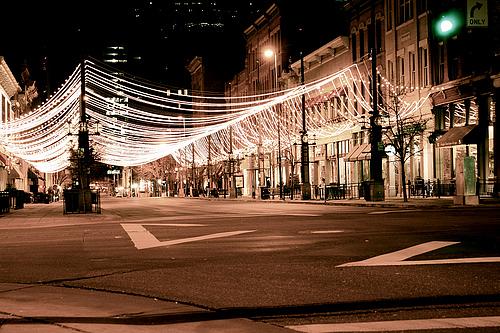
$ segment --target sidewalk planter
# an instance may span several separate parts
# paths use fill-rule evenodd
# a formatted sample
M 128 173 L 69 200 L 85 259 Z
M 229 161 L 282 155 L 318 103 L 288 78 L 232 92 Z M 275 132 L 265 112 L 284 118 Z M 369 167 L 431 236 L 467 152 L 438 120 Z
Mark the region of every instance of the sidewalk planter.
M 16 190 L 15 195 L 16 199 L 15 200 L 15 209 L 20 209 L 24 208 L 25 198 L 25 192 L 22 190 Z
M 384 186 L 383 181 L 379 182 L 379 181 L 370 180 L 368 181 L 363 181 L 362 184 L 363 191 L 365 201 L 384 201 L 385 199 Z
M 75 190 L 63 190 L 63 214 L 74 213 L 96 213 L 101 214 L 100 201 L 100 194 L 98 191 L 84 190 Z
M 0 209 L 3 212 L 7 212 L 11 209 L 20 209 L 24 208 L 25 198 L 25 192 L 22 190 L 18 190 L 10 187 L 7 191 L 2 192 L 1 198 Z
M 50 197 L 48 194 L 41 192 L 39 192 L 34 194 L 33 202 L 36 203 L 42 203 L 49 204 L 50 202 Z
M 270 199 L 270 194 L 271 196 L 270 189 L 267 187 L 261 187 L 261 191 L 260 195 L 261 199 Z
M 9 192 L 5 191 L 1 191 L 0 194 L 0 213 L 6 213 L 10 211 L 10 197 Z

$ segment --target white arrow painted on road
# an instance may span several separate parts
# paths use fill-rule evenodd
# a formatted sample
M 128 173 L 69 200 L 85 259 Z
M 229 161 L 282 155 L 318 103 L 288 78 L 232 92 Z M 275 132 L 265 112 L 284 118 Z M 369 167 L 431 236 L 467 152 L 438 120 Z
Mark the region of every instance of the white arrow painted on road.
M 249 230 L 226 232 L 205 235 L 166 241 L 161 241 L 142 226 L 145 225 L 178 226 L 204 226 L 202 225 L 194 224 L 190 225 L 184 224 L 133 224 L 130 223 L 126 224 L 121 224 L 122 228 L 126 231 L 137 249 L 146 249 L 150 248 L 175 245 L 185 243 L 233 236 L 257 231 L 255 230 Z
M 424 243 L 401 250 L 374 257 L 361 261 L 346 263 L 335 267 L 353 267 L 376 266 L 393 266 L 416 265 L 452 264 L 479 263 L 487 263 L 500 262 L 500 257 L 490 257 L 468 258 L 445 259 L 408 261 L 404 260 L 418 255 L 436 250 L 445 247 L 460 243 L 460 242 L 431 241 L 431 242 Z

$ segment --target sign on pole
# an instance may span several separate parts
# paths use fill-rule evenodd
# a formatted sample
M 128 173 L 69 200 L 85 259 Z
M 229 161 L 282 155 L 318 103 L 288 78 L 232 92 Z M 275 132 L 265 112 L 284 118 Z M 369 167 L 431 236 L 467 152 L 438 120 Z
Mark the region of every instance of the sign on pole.
M 488 17 L 487 0 L 467 0 L 467 4 L 466 23 L 467 27 L 488 27 Z

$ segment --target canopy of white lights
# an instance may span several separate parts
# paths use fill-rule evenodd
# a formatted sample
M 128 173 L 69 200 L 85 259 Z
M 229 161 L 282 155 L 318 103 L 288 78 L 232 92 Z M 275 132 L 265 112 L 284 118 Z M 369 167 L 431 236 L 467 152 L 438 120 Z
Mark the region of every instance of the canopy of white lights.
M 249 96 L 218 97 L 183 93 L 115 71 L 94 60 L 85 60 L 85 95 L 86 113 L 92 146 L 99 154 L 103 163 L 120 166 L 134 166 L 144 164 L 171 154 L 178 160 L 193 156 L 196 164 L 206 164 L 210 155 L 211 162 L 227 160 L 230 151 L 234 154 L 249 154 L 261 146 L 264 151 L 277 150 L 278 134 L 284 147 L 292 145 L 302 129 L 302 94 L 306 97 L 306 125 L 309 135 L 319 139 L 341 135 L 359 124 L 361 117 L 371 111 L 369 82 L 371 78 L 369 68 L 354 65 L 315 81 L 284 90 Z M 0 124 L 0 144 L 12 154 L 27 161 L 42 172 L 54 172 L 62 170 L 69 165 L 69 151 L 77 141 L 76 137 L 80 124 L 81 69 L 79 65 L 62 86 L 39 108 L 7 123 Z M 402 101 L 399 116 L 408 115 L 419 111 L 428 95 L 410 103 Z M 336 97 L 343 97 L 336 100 L 335 121 L 324 115 L 325 102 Z M 385 86 L 392 88 L 385 79 Z

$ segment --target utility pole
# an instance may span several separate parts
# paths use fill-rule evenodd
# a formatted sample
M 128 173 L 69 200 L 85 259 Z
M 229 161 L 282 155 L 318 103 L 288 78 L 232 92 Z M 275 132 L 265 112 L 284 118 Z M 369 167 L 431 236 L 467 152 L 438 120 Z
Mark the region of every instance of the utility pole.
M 309 178 L 309 147 L 306 120 L 305 95 L 306 94 L 302 93 L 302 121 L 301 144 L 301 167 L 302 187 L 301 191 L 302 195 L 302 200 L 309 200 L 311 197 L 311 192 Z M 303 50 L 300 53 L 301 82 L 301 86 L 304 87 L 304 65 Z

